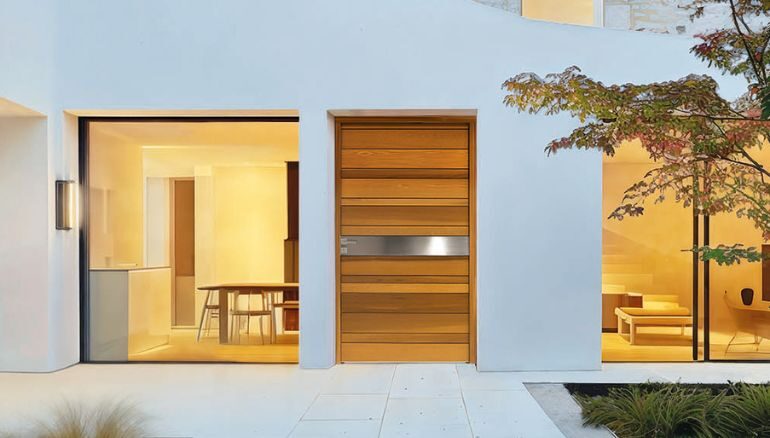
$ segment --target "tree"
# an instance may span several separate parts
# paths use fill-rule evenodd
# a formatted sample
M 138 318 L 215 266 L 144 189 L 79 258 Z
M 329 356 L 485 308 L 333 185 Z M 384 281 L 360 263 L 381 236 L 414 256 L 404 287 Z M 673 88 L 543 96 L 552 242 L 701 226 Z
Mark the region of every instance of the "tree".
M 638 140 L 651 158 L 659 165 L 626 190 L 623 201 L 609 217 L 618 220 L 643 214 L 645 203 L 672 199 L 686 207 L 693 206 L 699 214 L 731 213 L 751 221 L 765 240 L 770 240 L 770 171 L 751 154 L 765 146 L 770 137 L 770 82 L 768 77 L 770 64 L 770 0 L 694 0 L 690 6 L 692 20 L 702 17 L 708 4 L 726 4 L 730 7 L 732 27 L 697 36 L 701 41 L 690 50 L 699 59 L 729 75 L 745 77 L 748 85 L 747 93 L 731 103 L 719 95 L 717 82 L 710 76 L 693 74 L 677 80 L 647 84 L 606 85 L 585 75 L 576 66 L 542 78 L 532 73 L 523 73 L 507 80 L 502 86 L 507 92 L 503 103 L 520 111 L 550 115 L 565 112 L 577 118 L 582 124 L 565 137 L 553 140 L 545 149 L 549 155 L 564 149 L 600 149 L 610 157 L 627 141 Z M 739 244 L 720 244 L 715 247 L 695 247 L 702 260 L 714 260 L 720 264 L 738 263 L 742 260 L 757 261 L 762 258 L 757 249 Z

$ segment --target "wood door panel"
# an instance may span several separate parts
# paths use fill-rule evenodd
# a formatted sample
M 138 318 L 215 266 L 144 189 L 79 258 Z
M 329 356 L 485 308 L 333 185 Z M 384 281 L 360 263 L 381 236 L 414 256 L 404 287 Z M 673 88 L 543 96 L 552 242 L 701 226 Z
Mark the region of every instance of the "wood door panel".
M 369 293 L 373 294 L 384 293 L 416 293 L 423 294 L 427 293 L 448 294 L 469 294 L 469 289 L 468 284 L 443 284 L 421 283 L 412 284 L 404 283 L 397 283 L 393 284 L 383 283 L 343 283 L 341 286 L 341 293 Z
M 340 169 L 342 181 L 349 178 L 369 179 L 382 178 L 390 178 L 397 179 L 401 178 L 414 179 L 463 179 L 467 180 L 469 176 L 469 169 L 426 169 L 422 168 L 408 169 L 391 168 L 387 169 L 372 168 L 370 169 Z
M 348 149 L 340 151 L 341 159 L 341 165 L 343 169 L 354 168 L 375 168 L 379 169 L 396 168 L 408 169 L 421 168 L 444 168 L 467 169 L 469 162 L 468 151 L 451 149 L 445 150 L 387 149 Z
M 446 276 L 432 275 L 434 276 L 424 275 L 409 276 L 403 275 L 399 276 L 393 275 L 378 276 L 370 275 L 356 275 L 352 276 L 340 276 L 341 283 L 421 283 L 468 284 L 468 276 Z
M 341 136 L 341 149 L 423 149 L 427 147 L 439 149 L 467 149 L 469 141 L 467 129 L 417 129 L 409 127 L 401 129 L 342 129 Z
M 467 257 L 393 257 L 350 256 L 341 258 L 340 271 L 342 275 L 438 275 L 467 276 L 469 271 Z
M 342 236 L 469 236 L 471 253 L 465 257 L 439 256 L 350 256 L 337 254 L 337 357 L 339 361 L 475 361 L 475 246 L 475 122 L 471 118 L 451 117 L 414 118 L 342 117 L 336 121 L 336 219 L 338 239 Z
M 468 325 L 469 319 L 468 314 L 420 314 L 398 313 L 341 313 L 341 332 L 346 333 L 468 333 Z
M 342 198 L 339 203 L 343 206 L 468 206 L 468 198 Z
M 342 179 L 341 184 L 341 197 L 346 198 L 457 198 L 468 199 L 468 181 L 461 179 Z
M 340 229 L 342 235 L 350 236 L 381 235 L 391 236 L 400 235 L 433 236 L 467 236 L 469 232 L 469 227 L 428 226 L 342 226 Z
M 467 314 L 469 310 L 468 294 L 446 294 L 430 293 L 426 294 L 406 293 L 383 293 L 379 294 L 363 293 L 341 293 L 341 312 L 346 313 L 448 313 Z
M 468 207 L 447 207 L 431 206 L 427 207 L 417 206 L 341 206 L 340 211 L 341 226 L 352 225 L 388 225 L 392 226 L 397 225 L 440 226 L 468 226 L 469 220 L 469 214 Z
M 409 344 L 416 343 L 451 343 L 468 344 L 470 335 L 461 333 L 410 333 L 406 334 L 394 333 L 342 333 L 342 342 L 351 343 L 405 343 Z
M 438 361 L 461 362 L 467 362 L 470 356 L 468 344 L 405 344 L 395 343 L 391 344 L 385 343 L 342 343 L 340 350 L 340 361 L 381 362 L 434 362 Z

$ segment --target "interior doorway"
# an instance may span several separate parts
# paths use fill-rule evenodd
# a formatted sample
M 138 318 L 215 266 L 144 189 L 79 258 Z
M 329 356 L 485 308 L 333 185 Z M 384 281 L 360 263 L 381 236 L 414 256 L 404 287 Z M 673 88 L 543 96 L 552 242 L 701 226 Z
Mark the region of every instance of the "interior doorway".
M 336 123 L 338 274 L 338 362 L 405 362 L 424 361 L 475 362 L 475 120 L 467 118 L 337 118 Z
M 173 276 L 173 291 L 174 325 L 178 327 L 195 326 L 196 317 L 195 312 L 195 180 L 188 178 L 176 178 L 171 180 L 173 189 L 172 196 L 172 219 L 173 237 L 171 265 Z

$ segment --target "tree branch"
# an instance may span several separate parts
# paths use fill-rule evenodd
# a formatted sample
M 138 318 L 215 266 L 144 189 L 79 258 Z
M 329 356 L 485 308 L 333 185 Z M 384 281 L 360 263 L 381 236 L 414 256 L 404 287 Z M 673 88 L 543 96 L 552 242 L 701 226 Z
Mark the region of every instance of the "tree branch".
M 760 69 L 755 60 L 754 55 L 740 26 L 738 14 L 735 5 L 734 0 L 729 0 L 731 11 L 731 16 L 736 30 L 742 42 L 748 56 L 747 56 L 758 80 L 759 80 L 766 84 L 767 79 L 764 73 L 764 69 Z

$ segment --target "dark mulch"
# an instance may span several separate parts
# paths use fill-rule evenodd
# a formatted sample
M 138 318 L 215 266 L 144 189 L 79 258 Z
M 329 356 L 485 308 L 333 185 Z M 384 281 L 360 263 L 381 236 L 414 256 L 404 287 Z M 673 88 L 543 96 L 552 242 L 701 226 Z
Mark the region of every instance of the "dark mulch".
M 592 397 L 599 396 L 606 396 L 611 388 L 621 388 L 635 386 L 647 387 L 654 389 L 671 383 L 661 383 L 651 382 L 649 383 L 632 384 L 624 383 L 566 383 L 564 385 L 571 395 L 579 394 Z M 679 384 L 684 387 L 691 387 L 694 389 L 710 389 L 715 396 L 726 389 L 728 394 L 732 393 L 732 386 L 729 384 Z

